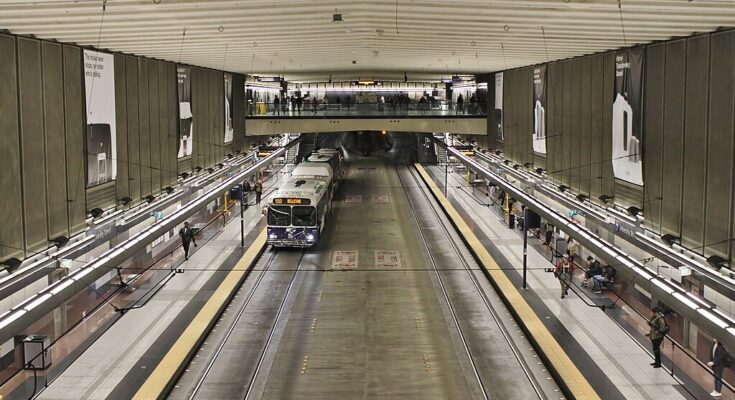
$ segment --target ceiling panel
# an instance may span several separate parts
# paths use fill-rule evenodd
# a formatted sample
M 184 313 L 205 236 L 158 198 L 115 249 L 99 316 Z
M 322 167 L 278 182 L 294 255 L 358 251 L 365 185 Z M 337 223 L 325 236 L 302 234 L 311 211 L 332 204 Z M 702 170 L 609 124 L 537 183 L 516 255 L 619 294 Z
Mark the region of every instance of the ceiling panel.
M 0 27 L 13 33 L 51 39 L 243 73 L 284 74 L 288 77 L 356 76 L 362 74 L 381 76 L 406 71 L 419 75 L 487 72 L 597 52 L 620 47 L 735 26 L 735 1 L 643 0 L 622 0 L 620 9 L 616 0 L 557 0 L 553 1 L 475 0 L 436 1 L 432 0 L 308 0 L 237 1 L 233 0 L 78 0 L 14 1 L 0 0 Z M 331 22 L 334 11 L 342 14 L 344 22 Z

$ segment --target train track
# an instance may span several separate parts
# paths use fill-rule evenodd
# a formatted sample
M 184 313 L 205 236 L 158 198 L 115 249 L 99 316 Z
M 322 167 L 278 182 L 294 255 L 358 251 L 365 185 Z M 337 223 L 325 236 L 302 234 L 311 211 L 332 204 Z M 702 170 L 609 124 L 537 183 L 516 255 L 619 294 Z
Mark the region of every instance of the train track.
M 244 397 L 246 400 L 250 395 L 255 381 L 261 369 L 264 360 L 271 346 L 272 341 L 287 301 L 295 285 L 294 284 L 305 253 L 305 251 L 292 252 L 272 248 L 263 255 L 269 255 L 268 261 L 245 298 L 239 306 L 236 315 L 229 324 L 225 333 L 204 370 L 194 386 L 192 391 L 188 397 L 191 400 L 195 399 L 206 381 L 227 345 L 233 333 L 239 325 L 244 314 L 252 299 L 261 287 L 264 279 L 273 265 L 278 264 L 275 259 L 282 254 L 298 254 L 298 260 L 292 274 L 289 279 L 287 287 L 282 297 L 265 341 L 263 348 L 258 357 L 257 363 L 253 372 L 248 379 L 246 386 L 247 390 Z
M 465 334 L 457 316 L 455 308 L 450 299 L 445 282 L 428 240 L 425 235 L 416 210 L 416 200 L 408 190 L 410 186 L 416 188 L 426 202 L 439 223 L 438 224 L 461 264 L 468 275 L 485 306 L 532 386 L 539 399 L 546 399 L 547 397 L 531 372 L 526 362 L 521 356 L 517 345 L 511 338 L 511 334 L 500 321 L 500 317 L 498 312 L 487 297 L 471 267 L 443 219 L 433 200 L 424 190 L 424 184 L 404 160 L 405 167 L 401 168 L 396 162 L 394 167 L 406 197 L 410 212 L 419 232 L 419 236 L 425 248 L 449 311 L 460 338 L 462 346 L 467 356 L 475 377 L 481 389 L 484 400 L 490 398 L 486 386 L 476 365 L 475 357 L 470 349 Z M 414 184 L 408 185 L 401 175 L 409 173 Z

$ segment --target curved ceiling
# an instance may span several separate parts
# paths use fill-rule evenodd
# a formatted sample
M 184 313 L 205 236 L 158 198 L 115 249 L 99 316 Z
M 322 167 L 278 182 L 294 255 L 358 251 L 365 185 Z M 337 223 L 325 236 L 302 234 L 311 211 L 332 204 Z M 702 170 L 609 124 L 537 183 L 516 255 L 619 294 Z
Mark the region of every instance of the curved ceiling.
M 57 40 L 191 64 L 245 73 L 284 74 L 289 78 L 322 77 L 334 72 L 344 76 L 369 75 L 379 76 L 400 72 L 443 74 L 487 72 L 602 51 L 629 45 L 735 26 L 735 0 L 702 1 L 698 0 L 622 0 L 622 22 L 617 0 L 463 0 L 447 1 L 425 0 L 210 0 L 76 0 L 14 1 L 0 0 L 0 27 L 13 33 Z M 343 22 L 331 22 L 336 9 L 343 17 Z

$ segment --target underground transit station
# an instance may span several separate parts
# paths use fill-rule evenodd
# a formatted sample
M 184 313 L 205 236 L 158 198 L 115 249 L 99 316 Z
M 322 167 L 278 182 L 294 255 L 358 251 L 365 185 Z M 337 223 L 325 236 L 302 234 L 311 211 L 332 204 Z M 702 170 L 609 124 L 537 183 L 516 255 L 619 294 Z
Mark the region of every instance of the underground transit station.
M 735 400 L 735 0 L 0 0 L 0 399 L 446 400 Z

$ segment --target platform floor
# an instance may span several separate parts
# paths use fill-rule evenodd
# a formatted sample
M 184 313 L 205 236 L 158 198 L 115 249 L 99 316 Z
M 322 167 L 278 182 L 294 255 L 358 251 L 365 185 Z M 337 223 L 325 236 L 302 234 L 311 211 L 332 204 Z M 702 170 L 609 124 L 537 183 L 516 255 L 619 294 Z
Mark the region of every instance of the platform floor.
M 427 399 L 540 398 L 482 300 L 492 289 L 486 284 L 477 290 L 470 274 L 479 272 L 475 264 L 469 273 L 461 260 L 469 257 L 468 253 L 457 254 L 447 242 L 448 238 L 426 200 L 420 200 L 420 189 L 405 166 L 400 170 L 417 212 L 418 225 L 410 211 L 403 185 L 393 164 L 393 154 L 384 154 L 371 159 L 354 159 L 336 201 L 334 213 L 319 245 L 297 256 L 294 251 L 272 251 L 259 268 L 268 268 L 268 274 L 284 277 L 284 270 L 293 274 L 294 283 L 280 278 L 275 285 L 260 284 L 246 312 L 248 316 L 235 325 L 236 335 L 227 341 L 203 380 L 204 367 L 198 360 L 181 379 L 170 398 L 188 398 L 196 391 L 195 398 L 299 399 L 304 398 L 350 399 L 357 398 L 396 399 Z M 558 389 L 527 349 L 528 343 L 519 339 L 538 376 L 532 379 L 543 380 L 542 389 L 558 396 Z M 418 224 L 426 239 L 449 298 L 447 302 L 419 231 Z M 209 346 L 199 354 L 199 360 L 210 360 L 217 353 L 216 346 Z M 283 302 L 281 317 L 275 322 L 276 309 Z M 255 342 L 264 348 L 264 353 L 253 352 Z M 268 343 L 267 335 L 275 323 L 274 335 Z M 268 329 L 252 327 L 256 320 L 261 328 L 265 319 Z M 496 295 L 492 301 L 499 307 Z
M 194 312 L 204 303 L 214 289 L 241 256 L 239 220 L 235 219 L 223 228 L 217 236 L 205 244 L 194 249 L 189 259 L 180 266 L 186 271 L 176 276 L 142 308 L 129 311 L 94 343 L 55 380 L 41 392 L 40 399 L 58 400 L 63 399 L 80 399 L 131 398 L 137 388 L 159 361 L 164 348 L 156 349 L 173 341 L 193 317 Z M 259 207 L 249 207 L 245 214 L 245 231 L 250 233 L 261 221 L 261 211 Z M 265 191 L 280 177 L 276 175 L 264 184 Z M 128 382 L 134 382 L 135 386 L 131 386 Z
M 585 298 L 573 294 L 561 300 L 559 282 L 544 269 L 553 267 L 546 255 L 529 246 L 528 255 L 527 298 L 537 314 L 556 325 L 555 333 L 561 344 L 579 367 L 585 372 L 595 388 L 605 387 L 603 398 L 648 399 L 691 399 L 678 382 L 663 369 L 654 369 L 649 365 L 652 360 L 651 353 L 599 309 L 588 306 Z M 477 234 L 483 238 L 486 245 L 512 279 L 520 283 L 522 267 L 522 237 L 517 230 L 510 230 L 492 209 L 483 204 L 491 202 L 483 196 L 473 196 L 471 187 L 460 174 L 449 174 L 448 194 L 450 201 L 466 218 Z M 444 167 L 430 167 L 436 183 L 443 185 L 444 177 Z

